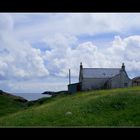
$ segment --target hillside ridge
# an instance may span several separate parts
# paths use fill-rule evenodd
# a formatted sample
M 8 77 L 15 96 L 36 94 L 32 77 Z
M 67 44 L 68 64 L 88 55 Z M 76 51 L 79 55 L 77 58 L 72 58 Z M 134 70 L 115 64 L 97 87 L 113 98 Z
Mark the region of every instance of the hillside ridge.
M 0 126 L 30 126 L 35 127 L 39 126 L 48 127 L 84 127 L 82 126 L 89 127 L 96 127 L 100 126 L 105 127 L 123 127 L 127 126 L 132 127 L 136 127 L 140 126 L 140 91 L 140 87 L 132 87 L 128 88 L 118 89 L 104 90 L 100 90 L 83 92 L 79 92 L 75 94 L 70 95 L 64 94 L 53 97 L 49 99 L 45 98 L 39 99 L 38 102 L 29 105 L 27 108 L 9 115 L 0 117 Z

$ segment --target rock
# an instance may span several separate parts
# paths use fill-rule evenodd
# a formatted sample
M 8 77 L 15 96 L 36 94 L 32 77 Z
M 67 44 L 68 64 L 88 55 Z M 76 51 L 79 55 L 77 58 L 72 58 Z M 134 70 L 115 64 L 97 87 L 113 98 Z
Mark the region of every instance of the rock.
M 69 111 L 64 114 L 66 115 L 72 115 L 72 112 Z
M 56 93 L 52 91 L 46 91 L 41 94 L 43 94 L 54 95 Z

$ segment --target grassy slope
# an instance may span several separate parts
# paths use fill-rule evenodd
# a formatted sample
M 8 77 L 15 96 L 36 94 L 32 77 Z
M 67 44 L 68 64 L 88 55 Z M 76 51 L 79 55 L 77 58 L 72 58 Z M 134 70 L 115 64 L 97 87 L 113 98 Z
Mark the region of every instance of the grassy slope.
M 12 96 L 8 94 L 3 94 L 5 95 L 0 95 L 0 117 L 3 116 L 10 114 L 15 112 L 20 111 L 26 107 L 26 105 L 25 104 L 15 100 L 18 99 L 16 96 Z
M 19 112 L 6 116 L 0 118 L 0 126 L 140 126 L 140 87 L 136 87 L 134 88 L 120 89 L 106 90 L 94 91 L 90 91 L 86 93 L 80 93 L 72 95 L 65 95 L 56 97 L 46 101 L 47 102 L 40 105 L 36 105 L 32 106 L 28 109 Z M 68 111 L 73 113 L 70 115 L 65 115 Z

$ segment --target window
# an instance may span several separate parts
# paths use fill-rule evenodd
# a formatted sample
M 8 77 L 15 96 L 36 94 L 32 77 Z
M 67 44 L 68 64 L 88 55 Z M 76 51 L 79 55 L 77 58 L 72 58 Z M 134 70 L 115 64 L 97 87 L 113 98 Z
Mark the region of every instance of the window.
M 127 87 L 128 85 L 128 83 L 124 83 L 124 87 Z

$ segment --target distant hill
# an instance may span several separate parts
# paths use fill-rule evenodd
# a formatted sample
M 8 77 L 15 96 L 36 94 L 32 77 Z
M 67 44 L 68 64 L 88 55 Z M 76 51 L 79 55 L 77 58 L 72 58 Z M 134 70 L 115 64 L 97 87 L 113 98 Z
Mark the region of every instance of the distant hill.
M 69 92 L 67 91 L 56 91 L 58 92 L 50 91 L 46 91 L 41 94 L 46 94 L 54 96 L 62 94 L 65 94 Z
M 132 88 L 114 89 L 106 90 L 102 90 L 83 92 L 76 93 L 71 95 L 67 94 L 63 94 L 56 96 L 52 98 L 43 98 L 39 100 L 34 104 L 23 110 L 21 106 L 21 111 L 15 112 L 17 113 L 12 113 L 7 116 L 0 117 L 0 126 L 37 126 L 54 127 L 58 126 L 65 127 L 63 126 L 72 127 L 95 127 L 99 126 L 104 127 L 108 127 L 112 126 L 115 127 L 132 126 L 132 127 L 136 126 L 140 126 L 140 87 L 130 87 Z M 6 102 L 12 99 L 5 99 Z M 13 106 L 16 106 L 14 101 Z

